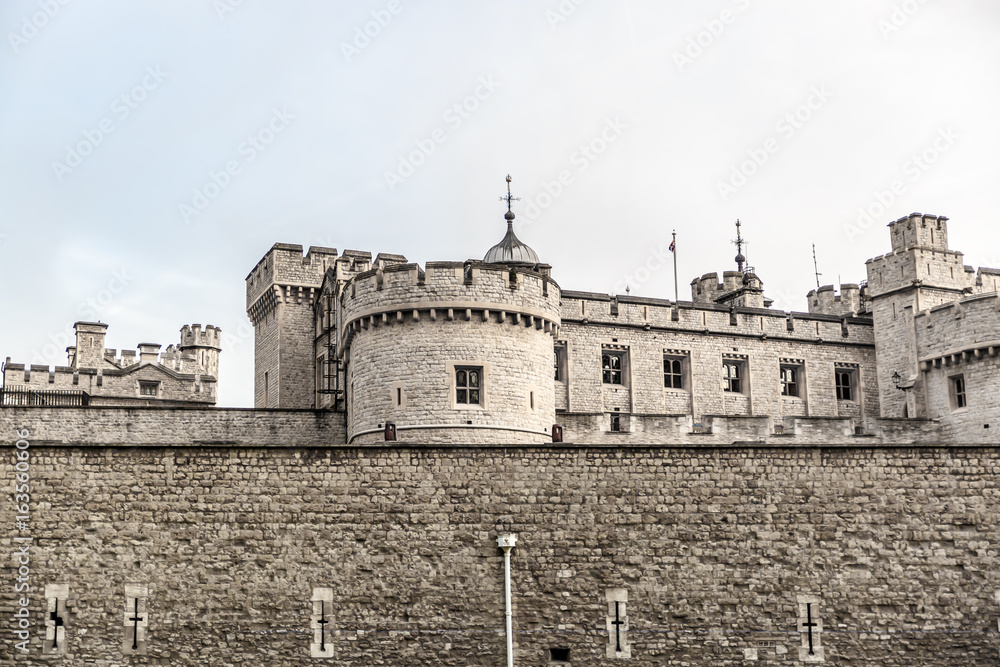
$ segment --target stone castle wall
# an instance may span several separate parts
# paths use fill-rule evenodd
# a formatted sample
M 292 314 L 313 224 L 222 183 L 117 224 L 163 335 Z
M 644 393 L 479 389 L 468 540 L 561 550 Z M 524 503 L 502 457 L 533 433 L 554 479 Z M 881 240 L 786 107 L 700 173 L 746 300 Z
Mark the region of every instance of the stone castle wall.
M 956 442 L 987 441 L 999 437 L 993 429 L 1000 429 L 1000 404 L 996 399 L 996 388 L 1000 383 L 1000 295 L 991 293 L 971 297 L 941 305 L 918 314 L 915 319 L 921 375 L 927 389 L 927 414 L 942 423 L 942 436 Z M 965 406 L 958 406 L 952 385 L 953 378 L 961 376 L 965 390 Z
M 87 368 L 51 367 L 40 365 L 7 364 L 4 374 L 4 387 L 20 387 L 37 391 L 82 391 L 88 393 L 92 404 L 99 404 L 103 400 L 129 401 L 134 404 L 169 402 L 190 402 L 215 403 L 217 382 L 215 376 L 190 374 L 168 373 L 156 365 L 146 364 L 129 371 L 126 375 L 106 373 L 99 375 L 97 369 Z M 159 382 L 158 394 L 155 399 L 140 395 L 139 381 Z
M 559 323 L 559 288 L 552 280 L 538 273 L 487 265 L 470 266 L 468 283 L 463 263 L 429 263 L 425 271 L 416 265 L 397 265 L 360 274 L 347 284 L 342 293 L 339 329 L 348 369 L 349 440 L 356 443 L 382 440 L 384 422 L 395 421 L 401 441 L 446 442 L 545 442 L 555 419 L 553 368 L 553 335 Z M 455 368 L 461 366 L 483 367 L 482 406 L 459 405 L 455 401 Z
M 625 591 L 626 645 L 633 665 L 738 665 L 754 659 L 776 665 L 802 664 L 806 599 L 818 627 L 814 639 L 827 663 L 848 666 L 994 665 L 998 653 L 995 551 L 1000 539 L 1000 450 L 994 447 L 666 446 L 314 446 L 297 436 L 297 427 L 324 416 L 308 412 L 254 412 L 251 429 L 234 428 L 250 411 L 190 411 L 196 422 L 184 434 L 132 410 L 15 410 L 0 412 L 4 458 L 12 460 L 15 429 L 28 428 L 31 486 L 31 654 L 16 664 L 50 664 L 41 654 L 45 585 L 68 584 L 66 664 L 123 664 L 125 585 L 148 585 L 148 665 L 322 664 L 309 658 L 311 595 L 315 587 L 333 588 L 330 665 L 504 665 L 503 560 L 495 539 L 501 531 L 519 535 L 511 559 L 516 664 L 548 664 L 551 647 L 569 649 L 571 665 L 609 664 L 609 591 Z M 0 465 L 0 485 L 14 488 L 12 464 Z M 13 531 L 2 532 L 0 549 L 13 554 Z M 14 582 L 15 564 L 5 558 L 1 573 Z M 13 609 L 13 588 L 0 591 L 5 608 Z M 219 420 L 209 428 L 198 412 Z M 16 663 L 8 651 L 0 664 Z
M 696 422 L 713 415 L 769 415 L 777 424 L 786 416 L 849 417 L 861 424 L 879 415 L 877 387 L 869 373 L 875 364 L 871 321 L 862 319 L 747 309 L 735 311 L 719 306 L 681 304 L 674 321 L 672 303 L 626 296 L 615 299 L 579 292 L 563 292 L 561 339 L 567 343 L 568 370 L 566 410 L 570 413 L 610 413 L 614 411 L 639 415 L 690 415 Z M 627 385 L 618 388 L 604 384 L 601 371 L 602 349 L 617 346 L 628 351 Z M 739 395 L 722 391 L 722 365 L 724 356 L 743 360 L 749 372 L 745 391 Z M 856 368 L 858 390 L 853 401 L 837 401 L 834 383 L 834 368 L 841 366 Z M 687 371 L 683 390 L 664 387 L 663 356 L 683 357 Z M 782 363 L 800 366 L 800 397 L 782 397 L 779 373 Z

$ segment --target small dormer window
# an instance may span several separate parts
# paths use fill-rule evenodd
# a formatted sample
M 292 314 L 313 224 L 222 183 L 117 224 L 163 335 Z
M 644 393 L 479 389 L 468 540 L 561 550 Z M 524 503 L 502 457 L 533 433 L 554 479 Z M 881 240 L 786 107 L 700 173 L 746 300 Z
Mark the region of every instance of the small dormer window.
M 160 383 L 158 382 L 141 381 L 139 384 L 139 392 L 141 396 L 148 396 L 155 397 L 159 395 L 159 391 Z

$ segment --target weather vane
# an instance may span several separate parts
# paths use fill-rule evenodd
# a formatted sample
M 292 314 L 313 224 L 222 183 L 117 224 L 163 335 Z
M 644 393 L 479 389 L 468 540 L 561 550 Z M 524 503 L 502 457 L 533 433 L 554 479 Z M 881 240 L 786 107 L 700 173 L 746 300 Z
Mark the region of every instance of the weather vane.
M 508 212 L 511 212 L 512 201 L 520 201 L 520 197 L 513 197 L 511 193 L 511 185 L 512 179 L 509 173 L 506 178 L 507 186 L 508 191 L 506 196 L 501 196 L 499 201 L 505 201 L 508 205 Z
M 741 223 L 738 218 L 736 222 L 737 234 L 737 239 L 731 242 L 737 246 L 738 253 L 735 259 L 738 265 L 739 272 L 743 272 L 743 265 L 746 260 L 746 258 L 743 253 L 743 246 L 749 243 L 741 238 Z

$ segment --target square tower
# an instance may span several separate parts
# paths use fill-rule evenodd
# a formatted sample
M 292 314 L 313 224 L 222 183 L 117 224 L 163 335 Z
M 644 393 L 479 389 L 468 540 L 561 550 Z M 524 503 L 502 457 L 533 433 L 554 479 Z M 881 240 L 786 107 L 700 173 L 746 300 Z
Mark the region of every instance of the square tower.
M 879 388 L 883 417 L 924 417 L 923 388 L 919 377 L 914 317 L 919 313 L 944 303 L 953 301 L 972 291 L 976 278 L 973 269 L 964 265 L 962 252 L 949 250 L 947 236 L 947 217 L 914 213 L 889 223 L 892 252 L 867 261 L 867 289 L 872 301 Z M 896 372 L 902 379 L 900 384 L 908 390 L 900 392 L 892 378 Z

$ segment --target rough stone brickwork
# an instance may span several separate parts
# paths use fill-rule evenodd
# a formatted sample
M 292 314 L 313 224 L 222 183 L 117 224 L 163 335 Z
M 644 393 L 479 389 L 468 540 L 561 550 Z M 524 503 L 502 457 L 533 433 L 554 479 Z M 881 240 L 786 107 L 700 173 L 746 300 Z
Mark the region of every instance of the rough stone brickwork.
M 66 423 L 70 409 L 11 409 L 0 413 L 5 458 L 13 455 L 14 429 L 28 428 L 33 500 L 31 577 L 38 587 L 30 600 L 33 643 L 26 659 L 3 654 L 0 664 L 50 665 L 40 646 L 47 583 L 69 584 L 66 664 L 126 665 L 122 652 L 124 593 L 129 584 L 148 589 L 145 665 L 301 665 L 310 660 L 314 589 L 333 588 L 331 640 L 335 665 L 504 665 L 502 556 L 494 541 L 500 531 L 518 534 L 511 560 L 516 664 L 548 664 L 551 648 L 569 649 L 571 665 L 603 664 L 608 658 L 608 589 L 627 591 L 628 646 L 632 665 L 744 665 L 749 651 L 768 664 L 800 665 L 800 598 L 808 597 L 822 623 L 822 646 L 827 663 L 852 666 L 995 665 L 998 656 L 996 547 L 1000 540 L 1000 450 L 994 447 L 654 446 L 303 446 L 279 428 L 263 438 L 282 413 L 256 412 L 259 427 L 231 435 L 228 443 L 138 445 L 168 411 L 77 410 L 106 416 L 131 413 L 132 428 Z M 196 441 L 205 424 L 197 423 L 169 439 Z M 12 488 L 12 465 L 0 465 L 0 486 Z M 14 581 L 12 560 L 4 559 L 0 574 Z M 0 549 L 12 554 L 11 531 L 4 531 Z M 13 608 L 13 589 L 0 591 L 5 609 Z M 319 412 L 286 413 L 288 419 L 314 419 Z
M 27 365 L 11 362 L 9 356 L 3 368 L 3 386 L 20 393 L 6 397 L 8 405 L 28 400 L 41 404 L 54 399 L 43 392 L 50 391 L 85 392 L 91 405 L 144 405 L 215 404 L 217 396 L 218 360 L 221 347 L 221 329 L 210 325 L 185 325 L 181 328 L 179 346 L 170 345 L 161 353 L 159 344 L 140 343 L 138 357 L 135 350 L 117 350 L 104 347 L 108 324 L 100 323 L 76 322 L 76 346 L 67 348 L 68 366 Z M 28 398 L 25 392 L 33 392 Z
M 942 410 L 942 401 L 948 401 L 948 395 L 931 394 L 931 382 L 936 392 L 948 383 L 927 377 L 921 361 L 929 355 L 940 356 L 956 345 L 926 327 L 926 323 L 934 318 L 921 319 L 928 310 L 957 301 L 970 294 L 993 293 L 997 287 L 997 270 L 982 268 L 977 274 L 973 267 L 963 265 L 963 253 L 948 249 L 946 217 L 913 213 L 889 224 L 893 252 L 867 261 L 868 287 L 873 303 L 878 381 L 883 417 L 932 417 L 949 421 L 954 417 L 966 422 L 962 415 L 952 415 L 950 410 Z M 978 309 L 988 321 L 967 328 L 953 328 L 949 333 L 959 341 L 984 335 L 997 318 L 985 314 L 988 310 Z M 983 383 L 977 387 L 980 398 L 988 385 L 996 386 L 991 373 L 978 377 Z M 973 432 L 966 426 L 957 428 L 962 437 L 973 437 Z M 892 376 L 898 373 L 901 379 L 899 390 Z M 981 427 L 984 420 L 976 417 Z
M 591 428 L 661 441 L 655 426 L 661 418 L 686 417 L 693 432 L 704 430 L 713 417 L 767 417 L 774 430 L 790 429 L 794 418 L 840 419 L 830 433 L 882 434 L 875 419 L 967 419 L 935 408 L 943 398 L 929 396 L 915 320 L 925 311 L 971 294 L 993 293 L 1000 284 L 1000 270 L 967 268 L 960 252 L 948 250 L 946 217 L 912 213 L 889 224 L 892 252 L 867 261 L 868 281 L 862 285 L 824 286 L 807 294 L 809 313 L 772 311 L 759 277 L 739 254 L 740 270 L 706 274 L 692 281 L 692 302 L 561 291 L 551 279 L 548 265 L 508 266 L 484 283 L 484 262 L 429 262 L 424 269 L 399 255 L 380 254 L 373 263 L 369 253 L 312 248 L 303 258 L 301 246 L 276 244 L 248 277 L 248 311 L 257 331 L 256 406 L 346 410 L 351 437 L 376 441 L 390 420 L 402 431 L 436 424 L 454 431 L 422 434 L 427 441 L 509 442 L 503 429 L 523 421 L 532 435 L 548 429 L 549 401 L 572 440 L 589 441 L 594 435 L 576 429 Z M 503 379 L 511 390 L 475 418 L 445 400 L 455 392 L 448 379 L 454 362 L 506 358 L 491 378 L 495 384 L 513 368 L 521 377 Z M 541 351 L 528 341 L 546 340 L 560 349 L 559 371 L 545 375 Z M 520 414 L 526 399 L 520 385 L 537 388 L 544 410 L 526 418 Z M 621 361 L 621 382 L 604 382 L 602 360 L 609 354 Z M 663 374 L 666 360 L 679 360 L 683 379 L 679 388 Z M 473 322 L 502 316 L 516 326 L 476 328 Z M 738 391 L 727 390 L 723 371 L 740 374 Z M 559 315 L 544 315 L 544 309 L 559 299 Z M 981 438 L 962 426 L 959 438 Z M 450 359 L 458 349 L 467 359 Z M 542 330 L 539 337 L 520 328 Z M 491 422 L 502 413 L 505 424 Z
M 553 336 L 559 324 L 559 287 L 543 273 L 478 263 L 467 268 L 462 262 L 428 263 L 426 270 L 414 264 L 399 264 L 357 275 L 342 289 L 340 318 L 341 350 L 348 367 L 348 442 L 383 441 L 383 423 L 394 420 L 401 441 L 440 442 L 543 442 L 551 438 L 551 426 L 555 421 L 553 369 Z M 455 372 L 462 367 L 483 368 L 481 405 L 456 404 Z
M 879 416 L 877 387 L 868 372 L 876 365 L 870 319 L 786 313 L 762 309 L 733 311 L 720 305 L 681 303 L 676 309 L 670 301 L 618 296 L 614 315 L 607 296 L 577 292 L 563 292 L 560 338 L 566 340 L 569 371 L 567 413 L 610 413 L 615 407 L 643 416 L 688 414 L 696 423 L 711 415 L 768 415 L 778 424 L 786 416 L 854 417 L 860 425 Z M 605 346 L 617 346 L 628 348 L 627 384 L 631 387 L 631 410 L 612 401 L 601 372 L 601 353 Z M 836 401 L 833 369 L 843 366 L 855 366 L 858 392 L 853 401 Z M 722 374 L 723 358 L 739 360 L 745 371 L 743 393 L 737 394 L 723 390 Z M 686 378 L 683 390 L 664 387 L 664 357 L 681 358 Z M 782 396 L 779 375 L 782 364 L 798 367 L 799 397 Z
M 325 272 L 337 261 L 337 250 L 329 248 L 311 246 L 304 257 L 300 245 L 276 243 L 258 263 L 246 278 L 248 315 L 255 328 L 255 407 L 315 408 L 314 359 L 313 333 L 314 329 L 314 303 Z
M 1000 428 L 1000 404 L 996 399 L 996 387 L 1000 378 L 1000 299 L 996 293 L 974 296 L 930 309 L 918 314 L 915 319 L 921 375 L 926 390 L 924 395 L 928 415 L 942 423 L 942 436 L 951 441 L 993 440 L 999 437 L 994 430 Z M 960 405 L 955 382 L 960 380 L 963 397 Z
M 807 295 L 807 306 L 810 314 L 843 315 L 856 315 L 863 310 L 859 284 L 841 284 L 841 293 L 837 295 L 833 284 L 820 287 L 816 290 L 810 290 Z

